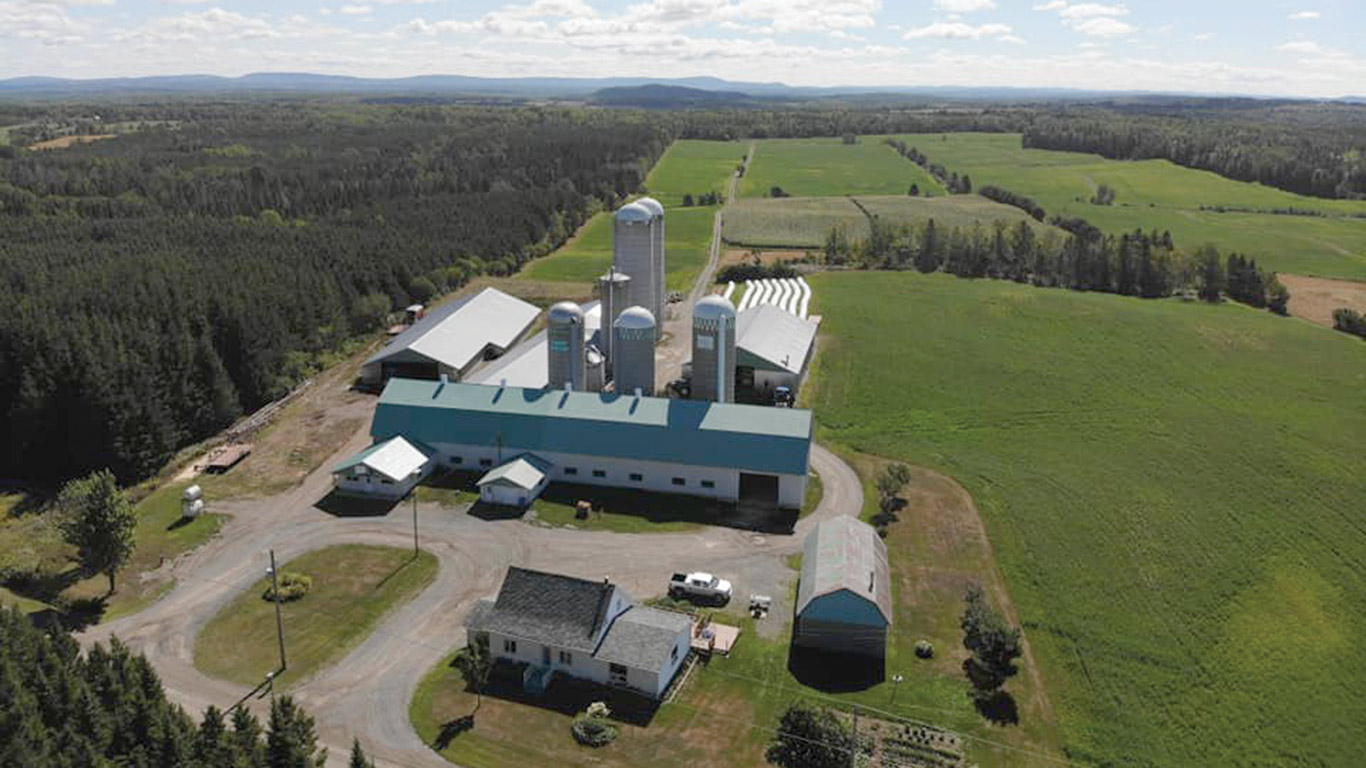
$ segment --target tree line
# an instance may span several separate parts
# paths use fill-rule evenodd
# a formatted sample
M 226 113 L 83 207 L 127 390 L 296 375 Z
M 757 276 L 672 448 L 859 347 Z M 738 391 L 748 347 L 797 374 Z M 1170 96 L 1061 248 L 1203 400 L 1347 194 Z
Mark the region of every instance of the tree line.
M 0 765 L 34 768 L 322 768 L 328 752 L 317 744 L 313 719 L 286 695 L 273 699 L 266 724 L 241 707 L 226 712 L 210 706 L 197 725 L 181 708 L 168 702 L 160 680 L 150 663 L 115 639 L 106 647 L 97 644 L 83 657 L 75 640 L 60 632 L 43 632 L 19 611 L 0 607 L 0 724 Z M 353 743 L 351 766 L 372 768 L 358 742 Z
M 885 143 L 905 158 L 915 163 L 923 168 L 945 188 L 950 194 L 968 194 L 972 192 L 973 186 L 969 175 L 965 174 L 961 176 L 954 171 L 950 171 L 940 164 L 931 162 L 926 155 L 915 147 L 908 145 L 900 139 L 888 138 Z M 908 192 L 912 196 L 919 196 L 920 190 L 917 184 L 913 184 Z
M 869 269 L 915 269 L 924 273 L 940 271 L 967 278 L 994 278 L 1036 285 L 1158 299 L 1189 290 L 1210 301 L 1229 299 L 1285 315 L 1290 294 L 1274 275 L 1261 270 L 1254 260 L 1232 253 L 1224 260 L 1213 246 L 1204 246 L 1189 254 L 1176 248 L 1169 232 L 1135 230 L 1124 234 L 1087 237 L 1048 230 L 1040 236 L 1028 220 L 1009 225 L 999 220 L 986 227 L 979 222 L 968 228 L 940 226 L 934 219 L 893 225 L 874 215 L 869 217 L 869 235 L 862 239 L 851 239 L 842 227 L 831 228 L 821 253 L 826 263 Z

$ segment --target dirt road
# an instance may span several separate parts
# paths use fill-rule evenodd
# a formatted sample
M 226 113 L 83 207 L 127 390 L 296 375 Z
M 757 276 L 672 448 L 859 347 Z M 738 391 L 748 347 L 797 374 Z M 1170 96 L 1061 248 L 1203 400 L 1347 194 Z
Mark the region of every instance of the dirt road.
M 771 536 L 720 527 L 673 534 L 622 534 L 542 528 L 516 520 L 486 522 L 456 509 L 427 505 L 419 509 L 422 546 L 440 559 L 436 582 L 392 614 L 360 645 L 341 660 L 293 691 L 317 720 L 319 739 L 331 749 L 333 764 L 343 765 L 352 736 L 357 736 L 381 765 L 438 767 L 449 765 L 421 742 L 408 721 L 408 705 L 422 676 L 464 640 L 462 621 L 474 600 L 495 592 L 506 566 L 514 564 L 597 579 L 607 576 L 639 598 L 662 593 L 668 573 L 681 569 L 708 569 L 730 577 L 738 594 L 778 592 L 792 578 L 784 557 L 797 551 L 814 522 L 838 515 L 857 515 L 863 503 L 858 476 L 836 456 L 813 444 L 811 465 L 822 477 L 825 495 L 816 511 L 800 522 L 794 535 Z M 179 584 L 169 595 L 138 614 L 92 628 L 81 637 L 82 643 L 105 642 L 114 634 L 153 662 L 171 698 L 196 714 L 208 705 L 229 706 L 247 692 L 240 686 L 206 677 L 193 666 L 193 643 L 200 630 L 225 604 L 263 575 L 269 548 L 284 562 L 307 551 L 343 543 L 411 545 L 411 519 L 405 505 L 382 517 L 336 518 L 312 506 L 330 488 L 329 459 L 297 489 L 277 497 L 219 505 L 233 516 L 216 538 L 170 567 Z M 367 438 L 362 430 L 337 452 L 336 459 L 365 445 Z

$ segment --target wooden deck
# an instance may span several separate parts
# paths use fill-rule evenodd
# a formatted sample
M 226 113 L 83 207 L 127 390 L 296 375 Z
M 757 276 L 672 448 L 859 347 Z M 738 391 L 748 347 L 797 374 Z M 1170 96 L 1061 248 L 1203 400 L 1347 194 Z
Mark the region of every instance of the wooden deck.
M 738 627 L 711 622 L 703 626 L 700 622 L 695 622 L 692 629 L 691 648 L 699 653 L 717 653 L 723 655 L 728 655 L 740 636 L 741 631 Z

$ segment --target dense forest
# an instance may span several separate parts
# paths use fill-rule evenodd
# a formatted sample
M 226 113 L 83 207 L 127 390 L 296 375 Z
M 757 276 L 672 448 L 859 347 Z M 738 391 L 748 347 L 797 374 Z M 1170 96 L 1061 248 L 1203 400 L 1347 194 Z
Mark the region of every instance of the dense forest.
M 0 746 L 0 765 L 30 768 L 272 768 L 278 766 L 321 767 L 325 752 L 317 747 L 312 718 L 297 707 L 289 697 L 274 699 L 266 728 L 252 714 L 240 708 L 227 713 L 210 707 L 198 725 L 179 707 L 167 702 L 159 677 L 143 656 L 133 654 L 116 640 L 108 649 L 97 645 L 83 658 L 76 642 L 63 633 L 44 633 L 20 612 L 0 607 Z
M 1236 180 L 1256 182 L 1302 194 L 1330 198 L 1366 198 L 1366 106 L 1338 104 L 1270 103 L 1250 99 L 1195 103 L 1053 110 L 1038 115 L 1024 132 L 1024 147 L 1094 153 L 1113 159 L 1166 159 L 1184 166 L 1211 171 Z

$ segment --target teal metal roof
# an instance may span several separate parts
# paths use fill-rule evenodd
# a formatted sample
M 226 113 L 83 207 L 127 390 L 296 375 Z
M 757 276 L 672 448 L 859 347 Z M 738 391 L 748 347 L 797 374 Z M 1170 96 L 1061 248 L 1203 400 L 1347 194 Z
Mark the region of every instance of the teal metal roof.
M 738 469 L 753 472 L 806 475 L 813 421 L 808 410 L 623 395 L 516 388 L 395 378 L 388 383 L 377 406 L 371 433 L 378 441 L 399 435 L 428 444 L 502 445 L 514 449 L 581 454 Z

